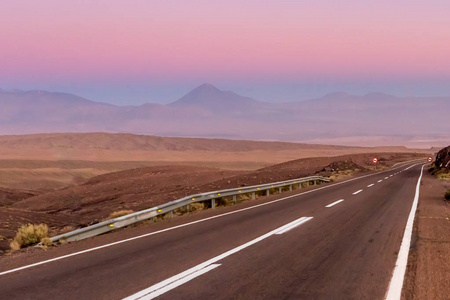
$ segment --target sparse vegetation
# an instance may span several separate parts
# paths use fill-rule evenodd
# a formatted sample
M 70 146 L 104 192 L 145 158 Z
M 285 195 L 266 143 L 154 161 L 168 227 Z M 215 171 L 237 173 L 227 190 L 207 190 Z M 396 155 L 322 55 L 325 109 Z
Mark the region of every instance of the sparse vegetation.
M 338 171 L 334 173 L 330 176 L 329 175 L 330 180 L 334 181 L 338 179 L 345 178 L 353 176 L 356 172 L 357 171 L 351 170 L 345 170 L 343 171 Z
M 448 190 L 447 190 L 444 196 L 446 200 L 450 200 L 450 189 Z
M 41 242 L 43 239 L 48 238 L 48 226 L 45 224 L 33 225 L 32 223 L 27 225 L 22 225 L 18 230 L 14 239 L 10 244 L 11 250 L 15 251 L 21 248 Z
M 115 211 L 111 213 L 107 219 L 112 219 L 116 218 L 130 214 L 134 212 L 133 210 L 121 210 L 119 211 Z
M 195 203 L 190 203 L 188 206 L 188 208 L 185 206 L 179 208 L 173 211 L 178 215 L 182 215 L 189 212 L 193 212 L 205 209 L 206 207 L 205 203 L 203 202 L 193 202 Z
M 437 174 L 436 175 L 437 178 L 443 180 L 450 180 L 450 172 L 448 171 L 443 171 L 441 172 L 440 172 Z
M 444 180 L 450 180 L 450 171 L 445 169 L 441 169 L 435 166 L 435 164 L 433 163 L 428 170 L 432 175 L 439 179 Z
M 46 237 L 42 239 L 41 242 L 41 243 L 44 248 L 52 246 L 53 244 L 52 240 L 48 237 Z
M 219 198 L 217 199 L 216 200 L 216 206 L 227 206 L 232 204 L 232 201 L 228 200 L 230 199 L 224 198 Z
M 240 202 L 252 199 L 252 198 L 251 194 L 242 194 L 240 195 L 239 195 L 237 199 L 238 201 L 239 202 Z
M 189 206 L 189 211 L 192 212 L 196 211 L 203 210 L 205 207 L 204 203 L 200 202 L 195 202 L 197 203 L 191 203 Z

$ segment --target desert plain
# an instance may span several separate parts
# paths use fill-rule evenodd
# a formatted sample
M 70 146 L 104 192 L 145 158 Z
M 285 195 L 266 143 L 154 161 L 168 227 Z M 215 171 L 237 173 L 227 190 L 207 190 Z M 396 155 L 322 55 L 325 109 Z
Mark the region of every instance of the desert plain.
M 377 157 L 380 163 L 377 167 L 382 168 L 401 162 L 426 157 L 436 149 L 411 149 L 404 147 L 359 147 L 237 140 L 163 137 L 127 134 L 89 133 L 63 133 L 59 134 L 41 134 L 0 136 L 0 233 L 2 237 L 0 248 L 2 252 L 8 251 L 10 242 L 19 226 L 29 223 L 43 223 L 49 226 L 51 235 L 99 222 L 114 212 L 123 210 L 136 211 L 147 208 L 199 192 L 284 180 L 319 174 L 333 176 L 336 180 L 375 169 L 372 158 Z

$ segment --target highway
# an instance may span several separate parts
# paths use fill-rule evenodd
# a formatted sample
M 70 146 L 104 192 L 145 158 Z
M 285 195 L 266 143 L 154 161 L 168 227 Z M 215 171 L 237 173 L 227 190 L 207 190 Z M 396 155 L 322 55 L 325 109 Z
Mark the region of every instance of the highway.
M 57 247 L 60 249 L 20 254 L 20 260 L 7 264 L 3 258 L 0 263 L 0 299 L 125 299 L 268 299 L 383 299 L 389 287 L 420 177 L 422 164 L 405 166 L 336 183 L 326 184 L 309 191 L 296 190 L 294 194 L 265 197 L 230 207 L 202 212 L 191 218 L 177 218 L 177 222 L 145 227 L 146 234 L 91 249 L 81 242 L 77 252 L 74 247 Z

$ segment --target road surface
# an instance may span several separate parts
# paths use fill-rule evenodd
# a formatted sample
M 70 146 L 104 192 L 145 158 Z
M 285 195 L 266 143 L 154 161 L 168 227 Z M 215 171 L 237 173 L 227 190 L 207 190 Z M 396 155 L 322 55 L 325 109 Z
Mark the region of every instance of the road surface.
M 151 299 L 155 297 L 159 299 L 383 299 L 388 288 L 413 202 L 422 165 L 413 165 L 369 175 L 343 182 L 323 185 L 307 192 L 298 189 L 295 195 L 262 198 L 239 205 L 215 210 L 214 215 L 198 213 L 196 220 L 180 218 L 177 227 L 167 222 L 166 229 L 160 230 L 154 226 L 145 227 L 147 235 L 94 249 L 86 248 L 84 253 L 63 253 L 65 248 L 28 254 L 23 254 L 11 264 L 0 263 L 0 299 Z M 55 259 L 35 266 L 29 265 L 49 258 Z

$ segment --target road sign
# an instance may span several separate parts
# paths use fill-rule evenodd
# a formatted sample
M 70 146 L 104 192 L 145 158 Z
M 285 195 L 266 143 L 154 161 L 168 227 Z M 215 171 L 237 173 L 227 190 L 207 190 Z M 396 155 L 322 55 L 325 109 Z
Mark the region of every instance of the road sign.
M 433 158 L 432 157 L 428 157 L 428 162 L 432 162 L 433 160 Z
M 378 158 L 374 157 L 372 160 L 374 164 L 377 164 L 378 162 Z

